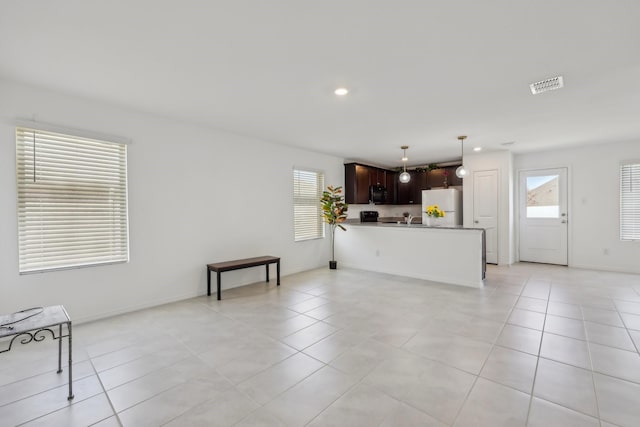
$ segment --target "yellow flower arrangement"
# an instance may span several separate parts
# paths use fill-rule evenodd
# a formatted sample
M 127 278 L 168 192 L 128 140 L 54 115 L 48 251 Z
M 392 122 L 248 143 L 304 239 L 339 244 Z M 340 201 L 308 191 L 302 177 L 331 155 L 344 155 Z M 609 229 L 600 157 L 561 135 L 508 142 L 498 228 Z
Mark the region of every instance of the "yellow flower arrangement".
M 426 211 L 427 216 L 436 218 L 443 217 L 445 216 L 445 212 L 438 207 L 438 205 L 432 205 L 427 207 L 425 213 Z

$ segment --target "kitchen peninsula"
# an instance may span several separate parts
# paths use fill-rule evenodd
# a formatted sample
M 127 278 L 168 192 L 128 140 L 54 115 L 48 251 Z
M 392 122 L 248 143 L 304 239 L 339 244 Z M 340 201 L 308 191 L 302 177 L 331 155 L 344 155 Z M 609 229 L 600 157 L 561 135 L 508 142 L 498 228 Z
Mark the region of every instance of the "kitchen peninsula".
M 486 268 L 485 247 L 485 229 L 465 228 L 461 226 L 445 227 L 432 227 L 420 224 L 392 224 L 377 222 L 359 222 L 351 220 L 344 224 L 348 231 L 336 234 L 336 257 L 343 266 L 353 268 L 404 276 L 456 285 L 479 288 L 483 286 Z

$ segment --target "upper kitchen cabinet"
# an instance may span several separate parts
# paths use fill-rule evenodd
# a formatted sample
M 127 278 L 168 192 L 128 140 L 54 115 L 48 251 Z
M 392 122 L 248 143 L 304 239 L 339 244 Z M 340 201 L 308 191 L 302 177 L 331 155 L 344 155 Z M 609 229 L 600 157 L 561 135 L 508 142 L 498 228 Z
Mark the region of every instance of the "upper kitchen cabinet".
M 428 181 L 428 172 L 424 171 L 415 171 L 412 173 L 413 189 L 413 202 L 409 203 L 422 204 L 422 191 L 430 189 Z
M 386 179 L 387 171 L 378 168 L 372 167 L 368 167 L 369 171 L 369 185 L 379 185 L 386 186 Z
M 391 171 L 386 171 L 386 178 L 387 200 L 387 204 L 396 204 L 396 184 L 398 181 L 398 173 Z
M 448 186 L 462 186 L 462 178 L 458 178 L 455 173 L 457 166 L 447 166 L 447 167 L 430 170 L 428 173 L 427 183 L 430 188 L 440 188 Z M 447 173 L 445 181 L 445 172 Z
M 389 192 L 387 177 L 388 175 L 392 176 L 393 172 L 371 166 L 354 163 L 345 164 L 345 202 L 351 204 L 365 204 L 369 203 L 369 189 L 371 185 L 381 185 L 387 187 L 387 203 L 393 203 L 393 191 Z
M 409 171 L 411 179 L 408 183 L 402 183 L 397 180 L 396 204 L 421 204 L 421 191 L 418 191 L 422 183 L 424 172 L 418 172 L 414 170 Z
M 400 183 L 398 172 L 355 163 L 345 164 L 345 202 L 351 204 L 369 204 L 369 189 L 371 185 L 384 185 L 387 191 L 386 204 L 421 204 L 422 191 L 427 189 L 444 187 L 445 170 L 447 173 L 447 185 L 452 186 L 462 186 L 462 179 L 455 175 L 456 166 L 449 166 L 428 171 L 408 170 L 412 179 L 407 183 Z
M 345 165 L 345 202 L 349 204 L 364 204 L 368 203 L 369 197 L 369 170 L 367 166 L 351 163 Z
M 456 174 L 456 169 L 457 171 L 458 166 L 451 166 L 446 168 L 448 172 L 448 180 L 449 186 L 463 186 L 463 178 L 459 178 Z

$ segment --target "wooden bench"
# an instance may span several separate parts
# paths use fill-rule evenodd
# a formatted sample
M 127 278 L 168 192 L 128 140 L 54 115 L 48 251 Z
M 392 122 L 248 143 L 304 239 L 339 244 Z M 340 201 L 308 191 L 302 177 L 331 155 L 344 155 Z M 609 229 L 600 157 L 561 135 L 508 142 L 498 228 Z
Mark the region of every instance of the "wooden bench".
M 208 264 L 207 267 L 207 295 L 211 296 L 211 271 L 215 271 L 217 274 L 217 300 L 221 300 L 221 273 L 223 272 L 264 265 L 266 266 L 266 282 L 269 282 L 269 264 L 275 263 L 277 267 L 277 286 L 280 286 L 280 258 L 272 256 L 263 256 L 258 257 Z

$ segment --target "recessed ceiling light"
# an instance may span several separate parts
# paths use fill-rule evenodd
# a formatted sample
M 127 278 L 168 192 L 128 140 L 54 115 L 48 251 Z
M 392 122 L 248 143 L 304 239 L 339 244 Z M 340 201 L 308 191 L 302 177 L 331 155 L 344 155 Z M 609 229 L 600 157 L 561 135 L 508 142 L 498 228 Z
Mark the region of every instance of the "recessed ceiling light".
M 556 90 L 561 88 L 564 86 L 563 81 L 563 77 L 560 76 L 529 84 L 530 89 L 533 95 L 548 91 Z
M 475 147 L 474 146 L 473 151 L 478 152 L 482 150 L 482 147 Z
M 344 96 L 348 94 L 349 92 L 350 91 L 346 88 L 340 87 L 342 88 L 338 88 L 333 92 L 337 95 L 340 96 Z

